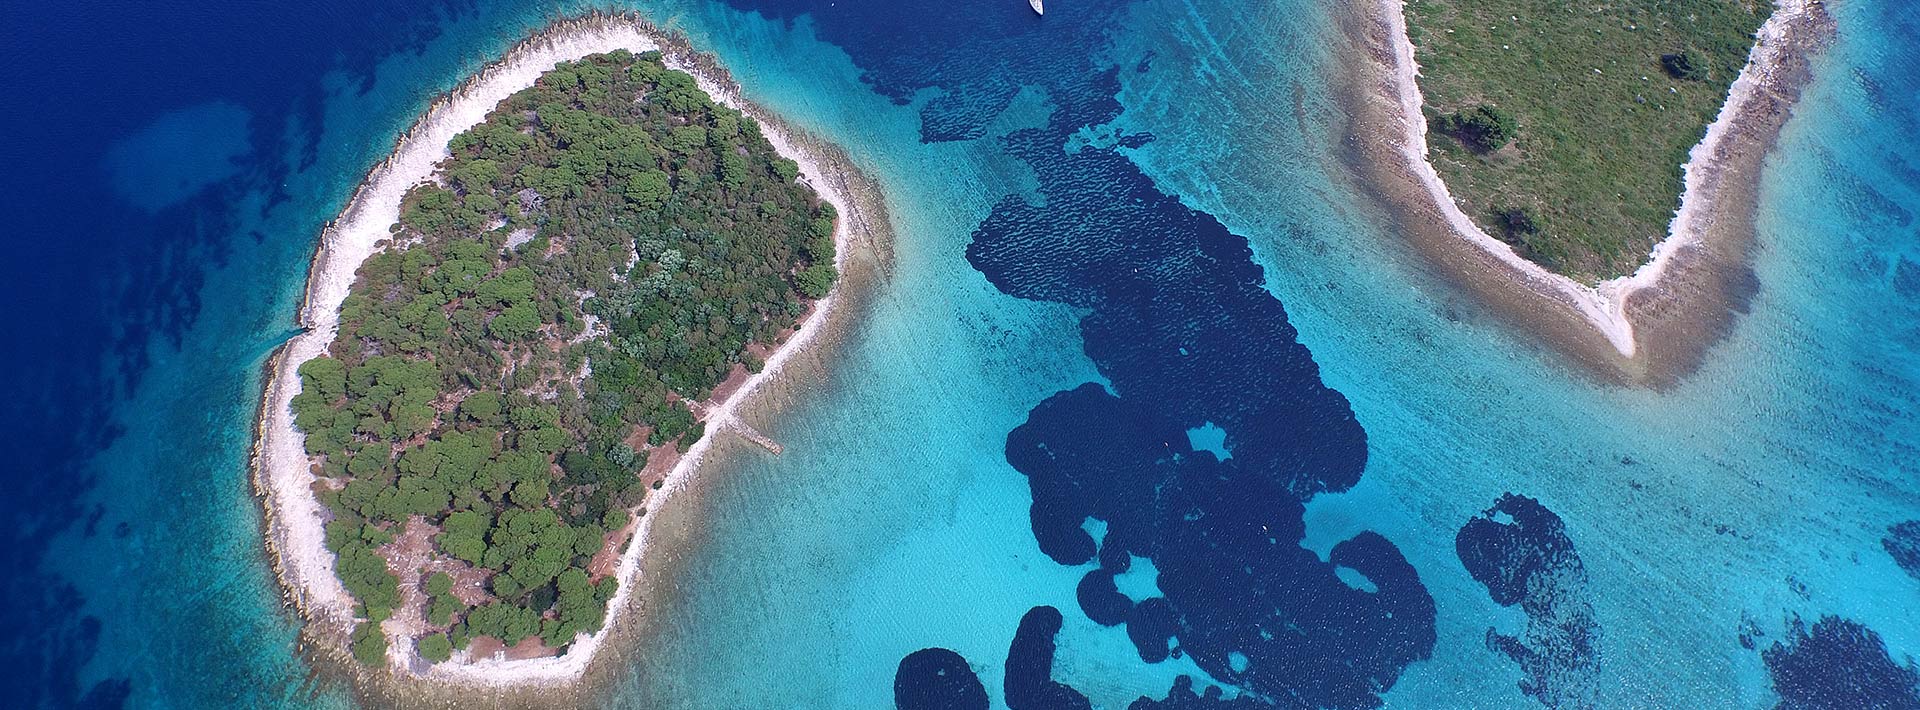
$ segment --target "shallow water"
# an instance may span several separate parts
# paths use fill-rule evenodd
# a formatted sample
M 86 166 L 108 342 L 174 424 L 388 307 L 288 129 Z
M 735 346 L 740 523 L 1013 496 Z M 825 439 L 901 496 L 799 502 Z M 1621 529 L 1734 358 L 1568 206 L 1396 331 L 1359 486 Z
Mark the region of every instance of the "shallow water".
M 1285 685 L 1313 704 L 1524 708 L 1540 698 L 1610 707 L 1757 707 L 1875 658 L 1920 655 L 1920 586 L 1882 546 L 1892 524 L 1920 517 L 1919 437 L 1920 311 L 1920 100 L 1920 18 L 1896 1 L 1858 0 L 1836 6 L 1842 31 L 1766 169 L 1756 264 L 1761 292 L 1697 373 L 1667 393 L 1603 385 L 1511 330 L 1427 271 L 1345 179 L 1328 76 L 1342 58 L 1337 31 L 1312 3 L 1123 2 L 1063 4 L 1038 21 L 1024 8 L 854 2 L 756 5 L 661 4 L 643 8 L 717 53 L 754 100 L 840 145 L 884 186 L 897 237 L 888 268 L 825 372 L 796 383 L 761 428 L 787 446 L 778 459 L 750 450 L 708 470 L 684 517 L 704 527 L 655 605 L 658 632 L 606 688 L 606 704 L 631 707 L 858 708 L 890 706 L 899 661 L 922 647 L 949 648 L 967 660 L 997 707 L 1023 615 L 1044 604 L 1062 616 L 1050 675 L 1106 709 L 1165 694 L 1181 673 L 1258 699 Z M 41 235 L 7 265 L 9 381 L 8 569 L 35 570 L 6 581 L 9 655 L 44 655 L 7 682 L 28 698 L 175 707 L 348 705 L 344 683 L 311 673 L 266 562 L 244 466 L 263 358 L 286 334 L 317 231 L 422 105 L 556 10 L 480 3 L 416 11 L 153 7 L 125 17 L 34 7 L 26 19 L 51 31 L 5 51 L 24 88 L 73 97 L 15 131 L 8 177 L 21 235 Z M 1099 625 L 1075 594 L 1084 577 L 1127 559 L 1114 584 L 1128 610 L 1158 593 L 1174 601 L 1182 657 L 1144 663 L 1127 625 Z M 1885 645 L 1790 643 L 1794 616 L 1810 627 L 1829 614 L 1869 627 Z M 1106 482 L 1051 495 L 1043 511 L 1100 510 L 1079 527 L 1032 524 L 1033 489 L 1079 476 Z M 1374 660 L 1320 678 L 1359 683 L 1349 695 L 1292 675 L 1296 663 L 1363 656 Z M 1234 633 L 1284 616 L 1311 659 Z M 1061 456 L 1103 453 L 1060 468 L 1008 454 L 1016 427 Z M 1317 646 L 1341 610 L 1364 616 L 1377 598 L 1408 611 L 1343 628 L 1341 645 Z M 1167 491 L 1214 527 L 1154 519 L 1150 491 Z M 1261 605 L 1213 601 L 1219 585 L 1289 591 Z M 1296 529 L 1299 538 L 1249 548 L 1242 520 Z M 1098 559 L 1037 542 L 1036 530 L 1101 546 Z M 1384 540 L 1361 563 L 1333 550 L 1351 539 Z M 1262 572 L 1247 582 L 1200 565 L 1230 559 Z M 1497 601 L 1501 570 L 1538 581 Z M 1235 482 L 1235 498 L 1209 495 L 1209 476 Z M 1165 439 L 1161 454 L 1124 450 L 1151 435 Z M 1490 648 L 1489 628 L 1532 654 Z

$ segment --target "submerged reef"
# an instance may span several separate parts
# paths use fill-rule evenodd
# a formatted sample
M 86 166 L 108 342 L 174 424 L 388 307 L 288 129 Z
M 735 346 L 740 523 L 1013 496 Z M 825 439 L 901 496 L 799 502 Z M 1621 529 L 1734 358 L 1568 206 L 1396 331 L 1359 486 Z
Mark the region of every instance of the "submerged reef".
M 1123 626 L 1147 663 L 1185 656 L 1246 702 L 1275 707 L 1373 708 L 1410 663 L 1430 656 L 1435 640 L 1433 599 L 1392 542 L 1370 531 L 1336 544 L 1329 561 L 1302 546 L 1304 503 L 1316 494 L 1351 489 L 1367 463 L 1366 435 L 1343 396 L 1325 385 L 1243 236 L 1163 190 L 1127 154 L 1153 140 L 1141 133 L 1108 145 L 1087 143 L 1084 133 L 1110 131 L 1121 113 L 1119 67 L 1108 56 L 1109 30 L 1126 16 L 1127 2 L 1094 2 L 1063 7 L 1046 22 L 955 6 L 902 14 L 884 36 L 832 13 L 815 17 L 820 37 L 846 49 L 873 88 L 905 105 L 929 88 L 939 97 L 921 107 L 921 139 L 928 143 L 978 138 L 1024 86 L 1043 92 L 1052 110 L 1044 125 L 1013 130 L 998 139 L 1009 155 L 1034 170 L 1037 192 L 1004 196 L 974 231 L 966 259 L 1000 291 L 1017 297 L 1076 306 L 1085 351 L 1108 385 L 1090 383 L 1049 396 L 1007 440 L 1007 461 L 1029 478 L 1032 532 L 1040 549 L 1062 566 L 1102 561 L 1077 587 L 1082 612 L 1097 623 Z M 1010 707 L 1085 707 L 1083 692 L 1053 681 L 1044 673 L 1060 611 L 1040 608 L 1026 615 L 1008 661 Z M 1114 590 L 1111 577 L 1137 557 L 1158 569 L 1158 593 L 1137 603 Z M 1210 424 L 1224 432 L 1225 460 L 1190 446 L 1185 431 Z M 980 39 L 922 51 L 900 47 L 905 38 L 928 34 Z M 1194 695 L 1190 681 L 1169 689 L 1169 702 Z M 1339 567 L 1365 578 L 1363 590 L 1343 580 Z M 1125 60 L 1128 71 L 1152 71 L 1149 61 Z M 1092 521 L 1106 523 L 1103 538 L 1086 532 Z
M 967 257 L 998 289 L 1018 297 L 1071 304 L 1089 310 L 1080 323 L 1086 351 L 1112 387 L 1089 383 L 1046 399 L 1008 438 L 1007 459 L 1030 480 L 1032 530 L 1041 550 L 1063 566 L 1102 561 L 1079 585 L 1083 611 L 1097 623 L 1124 624 L 1143 661 L 1158 662 L 1180 653 L 1215 678 L 1261 698 L 1291 698 L 1318 707 L 1373 707 L 1409 662 L 1428 657 L 1434 642 L 1434 606 L 1417 574 L 1388 540 L 1369 531 L 1337 544 L 1327 562 L 1302 546 L 1304 502 L 1320 492 L 1345 490 L 1357 482 L 1366 460 L 1365 435 L 1344 398 L 1320 382 L 1318 369 L 1270 291 L 1245 239 L 1161 190 L 1117 149 L 1084 147 L 1059 155 L 1083 127 L 1102 125 L 1118 115 L 1116 68 L 1092 72 L 1055 97 L 1058 107 L 1045 128 L 1017 130 L 1004 139 L 1009 150 L 1036 170 L 1045 207 L 1014 196 L 1001 201 L 976 231 Z M 1110 579 L 1132 556 L 1153 561 L 1161 594 L 1135 604 L 1114 594 Z M 1224 431 L 1225 460 L 1191 447 L 1186 431 L 1210 424 Z M 1338 566 L 1357 572 L 1375 588 L 1366 592 L 1341 581 Z M 1106 523 L 1105 539 L 1097 540 L 1083 527 L 1089 519 Z
M 965 658 L 950 650 L 942 648 L 926 648 L 904 657 L 897 668 L 894 684 L 895 705 L 901 710 L 986 710 L 990 705 L 985 689 Z
M 1160 662 L 1179 652 L 1215 677 L 1266 695 L 1300 694 L 1319 706 L 1366 707 L 1376 683 L 1389 685 L 1406 663 L 1424 657 L 1433 642 L 1434 606 L 1413 570 L 1386 539 L 1370 531 L 1335 545 L 1327 562 L 1298 544 L 1304 535 L 1303 504 L 1279 482 L 1241 467 L 1242 453 L 1224 462 L 1188 446 L 1183 427 L 1091 383 L 1047 399 L 1009 436 L 1008 461 L 1031 478 L 1033 529 L 1043 551 L 1060 564 L 1073 566 L 1100 559 L 1079 585 L 1083 611 L 1098 624 L 1123 624 L 1143 661 Z M 1159 595 L 1136 603 L 1114 590 L 1112 578 L 1134 557 L 1151 560 L 1158 572 Z M 1342 580 L 1336 567 L 1360 573 L 1374 589 L 1359 589 Z M 1095 541 L 1081 525 L 1089 517 L 1107 523 L 1103 539 Z
M 1071 687 L 1052 680 L 1051 673 L 1055 650 L 1055 638 L 1063 622 L 1062 614 L 1051 605 L 1031 608 L 1022 618 L 1006 659 L 1004 687 L 1006 703 L 1011 710 L 1090 710 L 1091 704 L 1087 697 Z
M 1854 621 L 1830 615 L 1822 617 L 1809 631 L 1800 619 L 1794 619 L 1787 640 L 1776 642 L 1761 653 L 1774 688 L 1780 697 L 1779 710 L 1849 710 L 1878 709 L 1891 710 L 1920 708 L 1920 674 L 1911 658 L 1896 663 L 1879 634 Z
M 1509 493 L 1461 528 L 1456 537 L 1457 554 L 1472 578 L 1486 586 L 1493 601 L 1503 606 L 1519 605 L 1529 618 L 1525 632 L 1518 637 L 1487 630 L 1487 646 L 1514 660 L 1528 676 L 1519 683 L 1522 691 L 1550 708 L 1594 707 L 1597 701 L 1598 625 L 1594 619 L 1587 574 L 1561 519 L 1534 499 Z
M 1920 581 L 1920 520 L 1909 520 L 1890 527 L 1886 536 L 1881 541 L 1883 547 L 1901 569 L 1914 578 Z

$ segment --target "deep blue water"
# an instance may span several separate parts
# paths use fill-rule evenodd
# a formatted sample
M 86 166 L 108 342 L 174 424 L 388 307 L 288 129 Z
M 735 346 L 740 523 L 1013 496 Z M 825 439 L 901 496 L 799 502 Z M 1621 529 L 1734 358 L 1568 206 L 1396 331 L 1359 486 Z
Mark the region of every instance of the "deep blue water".
M 288 175 L 323 164 L 364 163 L 366 155 L 318 156 L 328 73 L 364 74 L 376 60 L 437 30 L 430 17 L 395 16 L 382 2 L 338 5 L 325 12 L 300 12 L 254 5 L 149 4 L 124 6 L 54 3 L 10 6 L 5 14 L 4 76 L 21 96 L 4 118 L 4 184 L 17 257 L 4 264 L 3 389 L 6 475 L 0 477 L 5 578 L 0 630 L 8 650 L 2 695 L 34 704 L 113 706 L 131 697 L 191 704 L 245 691 L 243 684 L 290 670 L 289 658 L 256 658 L 256 646 L 202 644 L 200 639 L 264 631 L 290 657 L 294 627 L 277 609 L 260 554 L 243 546 L 246 516 L 225 519 L 232 531 L 208 532 L 215 510 L 242 511 L 249 501 L 235 438 L 244 439 L 255 367 L 290 323 L 285 310 L 313 214 L 292 214 L 291 203 L 340 202 L 340 194 L 289 194 Z M 88 672 L 103 655 L 131 650 L 102 642 L 148 633 L 172 649 L 132 663 L 176 667 L 146 675 Z M 259 279 L 244 303 L 210 302 L 234 294 L 211 283 L 217 271 L 243 269 Z M 177 693 L 151 676 L 197 669 L 226 678 L 206 689 Z M 152 585 L 130 605 L 99 606 L 108 579 L 119 585 Z M 133 447 L 152 454 L 134 466 L 105 467 L 102 451 Z M 216 348 L 187 348 L 190 339 L 214 322 L 226 327 Z M 81 565 L 136 574 L 75 578 L 57 570 Z M 104 503 L 100 493 L 117 488 L 146 500 Z M 175 623 L 204 626 L 184 638 L 165 638 Z
M 665 519 L 700 531 L 644 602 L 648 641 L 602 696 L 615 706 L 779 708 L 1138 707 L 1914 707 L 1920 622 L 1920 317 L 1920 14 L 1893 0 L 1856 0 L 1837 7 L 1843 32 L 1767 169 L 1752 310 L 1688 382 L 1658 394 L 1596 383 L 1432 277 L 1342 176 L 1338 108 L 1326 83 L 1343 50 L 1325 10 L 1301 0 L 1252 7 L 1210 0 L 1055 3 L 1042 21 L 1019 2 L 644 3 L 642 9 L 719 54 L 753 98 L 839 145 L 883 184 L 898 237 L 884 278 L 825 373 L 779 395 L 789 405 L 758 423 L 788 446 L 780 459 L 732 450 Z M 424 103 L 565 6 L 157 3 L 129 8 L 19 6 L 5 12 L 5 79 L 33 102 L 8 113 L 0 148 L 17 249 L 0 274 L 5 456 L 0 632 L 8 655 L 1 695 L 23 706 L 289 707 L 350 705 L 350 690 L 303 658 L 265 558 L 245 466 L 263 359 L 286 335 L 317 232 Z

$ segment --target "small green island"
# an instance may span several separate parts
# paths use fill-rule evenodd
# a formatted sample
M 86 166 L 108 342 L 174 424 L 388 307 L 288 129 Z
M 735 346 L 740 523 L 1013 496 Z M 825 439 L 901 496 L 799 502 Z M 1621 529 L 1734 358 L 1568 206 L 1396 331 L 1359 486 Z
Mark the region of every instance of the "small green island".
M 1554 0 L 1409 0 L 1405 6 L 1408 34 L 1414 46 L 1428 128 L 1431 161 L 1461 209 L 1487 233 L 1512 245 L 1523 256 L 1580 282 L 1591 283 L 1633 273 L 1666 233 L 1683 191 L 1682 168 L 1725 102 L 1772 7 L 1766 0 L 1623 0 L 1595 5 Z
M 562 654 L 578 633 L 599 630 L 616 587 L 615 562 L 671 463 L 704 433 L 699 404 L 754 373 L 833 283 L 835 210 L 796 178 L 798 165 L 776 153 L 753 119 L 711 100 L 687 73 L 668 69 L 657 52 L 616 51 L 558 65 L 452 141 L 433 181 L 410 190 L 388 244 L 361 264 L 341 311 L 338 335 L 324 354 L 298 367 L 302 390 L 291 403 L 316 480 L 312 490 L 332 516 L 324 531 L 338 576 L 357 603 L 351 655 L 370 666 L 383 663 L 392 629 L 429 662 L 445 661 L 463 649 L 473 658 L 527 658 Z

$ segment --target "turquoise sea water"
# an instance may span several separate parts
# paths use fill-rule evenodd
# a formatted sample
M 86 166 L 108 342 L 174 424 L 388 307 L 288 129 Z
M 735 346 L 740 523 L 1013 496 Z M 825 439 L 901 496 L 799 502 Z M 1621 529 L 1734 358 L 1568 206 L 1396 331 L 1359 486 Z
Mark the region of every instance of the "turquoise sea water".
M 1344 176 L 1329 77 L 1344 49 L 1324 10 L 1296 0 L 1263 5 L 1148 1 L 1056 10 L 1044 22 L 1089 29 L 1048 41 L 1116 71 L 1118 118 L 1077 132 L 1079 144 L 1118 151 L 1165 192 L 1242 236 L 1327 386 L 1345 396 L 1364 435 L 1364 475 L 1305 502 L 1303 546 L 1325 559 L 1338 543 L 1370 530 L 1392 541 L 1432 600 L 1432 643 L 1375 691 L 1388 707 L 1530 707 L 1523 681 L 1572 707 L 1770 707 L 1793 657 L 1792 626 L 1833 615 L 1872 630 L 1896 663 L 1920 654 L 1920 578 L 1903 571 L 1883 544 L 1893 524 L 1919 517 L 1920 303 L 1920 99 L 1920 15 L 1893 0 L 1856 0 L 1835 6 L 1842 31 L 1766 169 L 1756 266 L 1761 288 L 1731 336 L 1678 388 L 1658 393 L 1603 385 L 1501 323 L 1427 271 Z M 1047 91 L 1079 80 L 1073 69 L 984 53 L 963 34 L 899 38 L 847 29 L 933 10 L 879 6 L 741 7 L 669 3 L 640 7 L 719 55 L 753 99 L 846 149 L 884 188 L 896 235 L 887 269 L 826 370 L 783 393 L 781 411 L 757 423 L 788 448 L 780 458 L 733 450 L 668 517 L 702 527 L 649 609 L 658 631 L 609 682 L 604 703 L 631 708 L 889 708 L 898 664 L 914 650 L 942 646 L 968 660 L 997 707 L 1015 632 L 1030 607 L 1056 606 L 1064 617 L 1050 674 L 1105 709 L 1164 694 L 1181 673 L 1214 685 L 1195 655 L 1147 664 L 1123 626 L 1102 626 L 1082 612 L 1075 586 L 1099 564 L 1062 565 L 1036 545 L 1029 478 L 1008 462 L 1008 435 L 1056 392 L 1117 379 L 1088 356 L 1087 307 L 1010 297 L 970 261 L 968 249 L 1004 197 L 1043 203 L 1042 176 L 1000 139 L 1043 127 L 1082 98 Z M 175 315 L 113 336 L 111 442 L 74 469 L 93 473 L 77 523 L 44 540 L 43 585 L 72 584 L 42 621 L 5 620 L 79 668 L 68 692 L 156 707 L 350 705 L 349 690 L 304 660 L 259 543 L 260 513 L 248 490 L 245 466 L 263 358 L 287 334 L 317 230 L 428 99 L 559 10 L 477 4 L 374 23 L 333 17 L 338 37 L 300 48 L 333 56 L 270 77 L 295 86 L 282 94 L 242 95 L 266 76 L 156 99 L 103 136 L 84 183 L 172 244 L 116 247 L 97 276 L 111 303 L 173 293 L 149 282 L 181 282 Z M 1525 517 L 1524 506 L 1489 510 L 1508 492 L 1534 499 L 1564 527 L 1536 537 L 1578 552 L 1549 558 L 1552 604 L 1501 606 L 1464 560 L 1463 525 Z M 1115 586 L 1134 603 L 1166 591 L 1154 576 L 1171 564 L 1137 556 Z M 1233 456 L 1240 432 L 1211 420 L 1189 422 L 1191 448 Z M 1869 644 L 1797 657 L 1833 676 L 1874 656 Z M 977 33 L 1023 32 L 1025 9 L 978 9 Z M 1490 627 L 1550 661 L 1532 668 L 1489 645 Z M 1577 628 L 1587 643 L 1574 654 L 1563 636 L 1527 633 L 1530 617 Z M 1341 566 L 1340 580 L 1360 589 L 1382 581 Z M 223 62 L 273 55 L 255 47 Z

